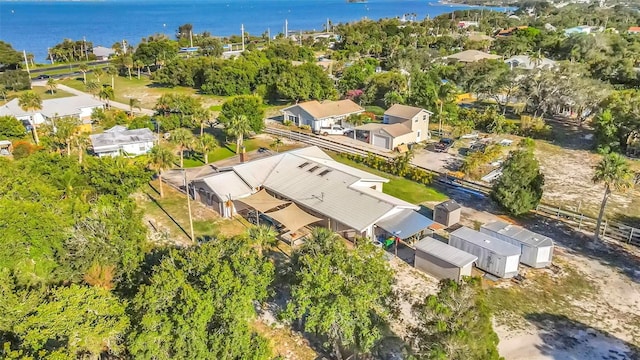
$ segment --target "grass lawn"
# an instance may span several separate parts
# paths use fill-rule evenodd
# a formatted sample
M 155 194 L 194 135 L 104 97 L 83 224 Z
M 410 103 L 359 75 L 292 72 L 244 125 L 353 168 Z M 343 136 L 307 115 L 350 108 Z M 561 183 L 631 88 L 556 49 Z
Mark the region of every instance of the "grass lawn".
M 387 194 L 417 205 L 427 202 L 444 201 L 449 197 L 432 187 L 423 185 L 407 179 L 395 176 L 370 168 L 365 165 L 357 163 L 338 155 L 331 153 L 332 158 L 337 161 L 342 163 L 371 173 L 391 180 L 383 186 L 383 192 Z
M 144 186 L 136 196 L 137 205 L 144 211 L 147 221 L 152 220 L 153 225 L 167 231 L 169 240 L 173 243 L 190 244 L 189 235 L 190 231 L 186 195 L 165 184 L 163 186 L 165 196 L 161 199 L 157 191 L 159 184 L 156 180 Z M 249 224 L 243 219 L 223 219 L 199 202 L 191 201 L 195 239 L 212 239 L 219 235 L 230 236 L 241 234 L 245 231 Z
M 373 105 L 369 105 L 364 107 L 366 112 L 371 112 L 378 116 L 382 116 L 386 110 L 382 108 L 383 107 Z
M 73 94 L 57 89 L 53 94 L 49 91 L 47 87 L 34 86 L 32 91 L 40 95 L 43 100 L 60 98 L 69 97 L 73 96 Z M 19 97 L 22 94 L 29 90 L 14 92 L 10 92 L 7 96 L 7 102 Z M 0 104 L 4 104 L 1 98 L 0 100 Z

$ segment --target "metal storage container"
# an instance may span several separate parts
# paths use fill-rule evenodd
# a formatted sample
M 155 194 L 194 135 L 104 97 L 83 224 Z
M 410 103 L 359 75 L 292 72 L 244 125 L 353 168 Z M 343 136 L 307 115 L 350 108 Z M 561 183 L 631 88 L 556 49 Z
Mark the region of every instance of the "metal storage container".
M 517 246 L 521 248 L 521 255 L 520 262 L 526 265 L 536 268 L 542 268 L 550 265 L 552 261 L 554 244 L 551 238 L 535 233 L 516 225 L 512 225 L 501 221 L 495 221 L 482 226 L 480 232 L 484 233 Z
M 430 237 L 426 237 L 416 243 L 415 248 L 416 248 L 414 266 L 419 269 L 439 279 L 452 279 L 457 281 L 461 280 L 462 276 L 470 276 L 473 263 L 478 259 L 477 256 L 470 254 Z
M 518 272 L 518 265 L 520 257 L 520 248 L 516 246 L 501 240 L 466 227 L 463 227 L 450 234 L 449 246 L 450 245 L 478 257 L 476 264 L 478 268 L 497 276 L 504 278 L 509 278 L 515 276 Z

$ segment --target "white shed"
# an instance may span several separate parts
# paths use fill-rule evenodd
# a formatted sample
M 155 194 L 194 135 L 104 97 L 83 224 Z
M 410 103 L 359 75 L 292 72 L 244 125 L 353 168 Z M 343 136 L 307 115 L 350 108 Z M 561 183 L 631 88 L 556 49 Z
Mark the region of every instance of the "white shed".
M 414 245 L 416 246 L 414 266 L 419 269 L 439 279 L 452 279 L 458 281 L 464 276 L 470 276 L 473 264 L 478 258 L 477 256 L 470 254 L 430 237 L 426 237 Z
M 502 221 L 495 221 L 490 223 L 486 224 L 481 227 L 480 232 L 484 233 L 517 246 L 521 248 L 521 255 L 520 262 L 534 268 L 542 268 L 550 265 L 552 261 L 554 243 L 551 238 L 538 234 L 518 226 L 509 224 Z
M 509 278 L 517 275 L 520 256 L 520 248 L 514 245 L 480 232 L 462 226 L 461 228 L 451 233 L 449 243 L 452 246 L 469 253 L 477 256 L 476 266 L 480 269 L 497 276 L 504 278 Z

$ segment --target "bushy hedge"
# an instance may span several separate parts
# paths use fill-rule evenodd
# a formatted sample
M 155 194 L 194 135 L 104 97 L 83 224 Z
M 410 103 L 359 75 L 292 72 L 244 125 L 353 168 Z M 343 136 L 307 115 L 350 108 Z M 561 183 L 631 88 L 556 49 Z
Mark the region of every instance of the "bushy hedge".
M 342 156 L 348 159 L 367 166 L 376 170 L 382 171 L 393 175 L 403 177 L 410 180 L 426 185 L 430 184 L 433 179 L 433 174 L 419 168 L 409 165 L 413 155 L 410 151 L 404 154 L 393 159 L 386 159 L 370 153 L 366 156 L 357 155 L 355 154 L 343 154 Z

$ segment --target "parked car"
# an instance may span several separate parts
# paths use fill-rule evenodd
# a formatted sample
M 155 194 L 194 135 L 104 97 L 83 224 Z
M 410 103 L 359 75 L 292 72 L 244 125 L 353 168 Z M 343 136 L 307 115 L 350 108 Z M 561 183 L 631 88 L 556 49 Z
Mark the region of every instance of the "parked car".
M 37 75 L 36 79 L 41 80 L 45 80 L 50 78 L 50 75 L 44 74 L 42 74 L 38 76 Z
M 446 152 L 453 146 L 454 142 L 454 140 L 449 138 L 442 138 L 435 146 L 435 151 L 438 152 Z
M 324 135 L 322 136 L 333 135 L 343 135 L 347 129 L 334 125 L 335 126 L 327 127 L 322 127 L 314 132 L 314 133 Z

